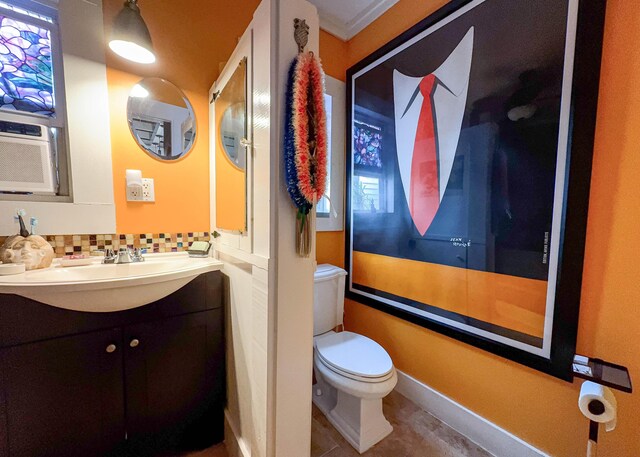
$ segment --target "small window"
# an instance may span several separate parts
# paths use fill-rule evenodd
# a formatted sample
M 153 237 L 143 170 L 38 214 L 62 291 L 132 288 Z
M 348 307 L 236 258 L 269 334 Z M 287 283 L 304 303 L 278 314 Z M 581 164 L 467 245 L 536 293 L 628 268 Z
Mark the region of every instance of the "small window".
M 62 58 L 57 17 L 57 9 L 32 0 L 16 0 L 12 1 L 0 1 L 0 168 L 4 167 L 20 155 L 33 172 L 18 176 L 9 175 L 0 177 L 0 191 L 3 199 L 14 199 L 16 195 L 37 196 L 30 199 L 38 200 L 40 195 L 57 196 L 70 196 L 67 161 L 64 91 L 62 72 Z
M 316 210 L 318 231 L 343 231 L 343 212 L 344 204 L 343 199 L 344 191 L 345 117 L 345 96 L 346 88 L 343 82 L 326 75 L 325 82 L 326 91 L 324 98 L 327 122 L 327 182 L 325 194 L 317 203 Z
M 352 191 L 353 195 L 353 205 L 355 211 L 362 211 L 379 212 L 383 207 L 383 202 L 381 193 L 380 178 L 371 176 L 355 175 L 353 179 L 353 187 Z
M 332 144 L 331 140 L 332 136 L 332 96 L 325 93 L 324 96 L 324 100 L 326 116 L 327 136 L 327 168 L 326 189 L 324 195 L 317 204 L 317 217 L 322 218 L 329 218 L 331 213 L 330 203 L 331 195 L 331 173 L 332 151 Z
M 393 206 L 393 184 L 388 165 L 385 163 L 383 145 L 386 139 L 385 131 L 388 123 L 370 119 L 363 114 L 357 113 L 362 119 L 354 119 L 353 128 L 353 166 L 352 193 L 353 211 L 373 213 L 390 212 Z

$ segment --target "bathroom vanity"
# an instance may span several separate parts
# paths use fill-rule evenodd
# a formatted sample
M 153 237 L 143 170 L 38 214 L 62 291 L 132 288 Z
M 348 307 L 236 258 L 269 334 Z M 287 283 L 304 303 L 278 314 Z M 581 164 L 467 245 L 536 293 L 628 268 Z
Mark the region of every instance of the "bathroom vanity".
M 50 306 L 19 295 L 0 293 L 0 457 L 45 456 L 155 455 L 162 452 L 206 447 L 222 440 L 225 391 L 224 317 L 222 275 L 219 271 L 210 271 L 199 275 L 173 293 L 146 305 L 115 312 L 83 312 Z

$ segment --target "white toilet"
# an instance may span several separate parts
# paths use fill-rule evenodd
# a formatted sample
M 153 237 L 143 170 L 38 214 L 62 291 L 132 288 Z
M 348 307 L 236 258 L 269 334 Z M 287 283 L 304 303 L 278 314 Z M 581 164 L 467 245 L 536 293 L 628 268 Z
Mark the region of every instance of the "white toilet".
M 345 278 L 347 274 L 343 269 L 327 264 L 318 265 L 315 275 L 314 302 L 314 368 L 316 379 L 312 400 L 332 424 L 358 452 L 363 453 L 391 433 L 393 428 L 383 415 L 382 399 L 392 391 L 397 382 L 397 375 L 390 356 L 378 343 L 364 336 L 351 332 L 335 333 L 334 328 L 343 324 Z

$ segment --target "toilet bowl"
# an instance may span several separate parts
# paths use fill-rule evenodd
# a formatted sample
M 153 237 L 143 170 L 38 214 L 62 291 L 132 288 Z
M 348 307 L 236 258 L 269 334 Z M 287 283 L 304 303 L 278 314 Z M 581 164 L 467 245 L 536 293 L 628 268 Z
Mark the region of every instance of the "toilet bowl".
M 392 391 L 397 382 L 397 375 L 390 358 L 384 349 L 371 339 L 352 332 L 329 332 L 314 338 L 314 368 L 317 382 L 314 386 L 313 402 L 325 415 L 329 421 L 360 454 L 364 452 L 390 434 L 394 430 L 384 416 L 382 408 L 382 399 Z
M 319 265 L 315 277 L 314 326 L 314 367 L 316 381 L 313 394 L 313 401 L 330 422 L 359 453 L 364 452 L 390 434 L 393 428 L 383 414 L 382 399 L 392 391 L 397 382 L 397 375 L 390 356 L 378 343 L 362 335 L 348 331 L 340 332 L 332 331 L 337 326 L 342 324 L 344 292 L 345 270 L 329 265 Z

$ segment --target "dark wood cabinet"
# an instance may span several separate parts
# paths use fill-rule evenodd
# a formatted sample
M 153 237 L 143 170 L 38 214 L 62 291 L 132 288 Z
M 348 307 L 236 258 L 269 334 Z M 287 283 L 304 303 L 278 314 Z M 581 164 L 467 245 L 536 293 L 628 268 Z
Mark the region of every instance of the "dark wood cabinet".
M 142 446 L 168 448 L 202 447 L 222 439 L 223 419 L 223 406 L 220 401 L 224 393 L 224 379 L 216 375 L 224 371 L 222 364 L 224 360 L 221 310 L 212 310 L 124 328 L 125 342 L 125 381 L 128 439 Z
M 119 345 L 123 335 L 120 330 L 107 330 L 12 347 L 0 351 L 5 407 L 8 455 L 12 457 L 35 456 L 47 457 L 99 455 L 111 449 L 124 438 L 125 430 L 123 419 L 124 410 L 122 349 Z M 112 353 L 106 350 L 114 347 Z
M 0 457 L 20 457 L 128 455 L 152 455 L 168 450 L 196 449 L 206 447 L 222 440 L 225 393 L 224 315 L 222 303 L 221 273 L 213 272 L 199 277 L 177 292 L 157 302 L 129 311 L 100 314 L 60 310 L 16 296 L 0 295 Z M 18 333 L 7 324 L 16 324 L 24 330 Z M 43 319 L 48 319 L 49 326 L 43 325 Z M 35 323 L 31 331 L 28 321 Z

